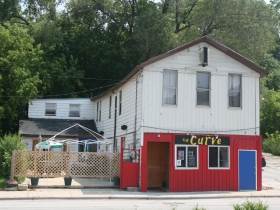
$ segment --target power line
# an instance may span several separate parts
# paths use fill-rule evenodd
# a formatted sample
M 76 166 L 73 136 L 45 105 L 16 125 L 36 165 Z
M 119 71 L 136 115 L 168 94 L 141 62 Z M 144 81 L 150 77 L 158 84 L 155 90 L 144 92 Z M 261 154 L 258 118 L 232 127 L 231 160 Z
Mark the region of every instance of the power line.
M 32 98 L 41 98 L 50 97 L 63 96 L 72 94 L 83 93 L 91 91 L 100 89 L 116 85 L 117 84 L 119 83 L 115 83 L 113 84 L 97 88 L 81 91 L 68 93 L 60 94 L 53 95 L 37 96 L 0 96 L 0 98 L 27 98 L 25 97 Z

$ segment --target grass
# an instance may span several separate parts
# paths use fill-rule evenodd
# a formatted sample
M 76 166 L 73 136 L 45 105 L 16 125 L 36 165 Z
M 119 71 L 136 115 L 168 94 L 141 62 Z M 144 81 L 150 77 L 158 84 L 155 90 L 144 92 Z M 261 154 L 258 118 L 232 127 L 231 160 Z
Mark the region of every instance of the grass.
M 266 210 L 268 209 L 268 205 L 264 204 L 260 201 L 256 202 L 253 202 L 248 200 L 246 201 L 245 202 L 241 204 L 237 204 L 233 205 L 234 210 Z

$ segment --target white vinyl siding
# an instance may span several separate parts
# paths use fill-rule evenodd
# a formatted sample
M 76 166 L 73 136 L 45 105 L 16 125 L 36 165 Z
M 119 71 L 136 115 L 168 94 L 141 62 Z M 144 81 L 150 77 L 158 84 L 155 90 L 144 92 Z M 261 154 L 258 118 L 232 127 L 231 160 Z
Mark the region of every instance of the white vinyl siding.
M 210 88 L 210 75 L 211 77 L 210 73 L 206 72 L 198 72 L 197 75 L 197 105 L 200 106 L 210 106 L 210 99 L 211 95 Z
M 229 86 L 228 93 L 229 107 L 236 107 L 241 108 L 241 100 L 242 96 L 241 85 L 241 75 L 237 75 L 229 74 Z
M 198 65 L 198 51 L 204 44 L 200 44 L 180 52 L 147 66 L 143 70 L 143 105 L 142 109 L 144 124 L 143 132 L 173 132 L 214 133 L 218 131 L 224 133 L 246 135 L 259 135 L 259 78 L 259 74 L 228 56 L 213 47 L 209 47 L 211 51 L 211 66 L 202 67 Z M 168 109 L 162 105 L 162 95 L 163 73 L 163 69 L 178 70 L 177 108 Z M 211 83 L 210 88 L 211 94 L 210 102 L 211 108 L 208 106 L 197 106 L 196 102 L 197 98 L 196 90 L 197 72 L 206 72 L 211 74 Z M 242 75 L 241 83 L 242 91 L 241 97 L 242 101 L 242 109 L 229 109 L 228 96 L 228 78 L 229 74 Z
M 177 95 L 178 77 L 178 71 L 172 70 L 164 70 L 163 73 L 163 101 L 163 105 L 177 105 Z
M 76 119 L 74 120 L 80 119 L 91 120 L 95 119 L 95 114 L 94 102 L 87 98 L 70 98 L 68 99 L 31 99 L 28 109 L 28 117 L 31 118 L 35 118 L 56 119 Z M 75 116 L 70 116 L 70 106 L 71 104 L 76 105 L 80 105 L 80 115 L 79 117 Z M 46 104 L 56 104 L 56 108 L 55 115 L 46 115 Z M 54 113 L 54 109 L 52 107 L 52 113 Z

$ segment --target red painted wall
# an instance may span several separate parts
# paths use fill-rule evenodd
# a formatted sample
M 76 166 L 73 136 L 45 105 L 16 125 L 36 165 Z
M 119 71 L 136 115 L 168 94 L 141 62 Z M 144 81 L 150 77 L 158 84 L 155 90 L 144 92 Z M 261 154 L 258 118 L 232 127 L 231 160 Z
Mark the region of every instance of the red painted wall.
M 213 169 L 208 170 L 208 146 L 200 145 L 198 149 L 199 153 L 199 162 L 198 169 L 186 170 L 175 170 L 174 160 L 175 135 L 186 135 L 184 134 L 156 133 L 144 133 L 144 146 L 142 147 L 141 162 L 141 192 L 147 192 L 147 143 L 151 141 L 154 142 L 170 142 L 170 161 L 169 165 L 170 171 L 170 192 L 181 192 L 204 191 L 239 191 L 238 170 L 238 150 L 257 150 L 257 190 L 262 190 L 262 168 L 261 164 L 262 142 L 262 136 L 236 135 L 218 135 L 221 136 L 225 136 L 230 137 L 230 169 L 221 170 Z
M 120 188 L 123 189 L 129 187 L 138 187 L 139 183 L 139 163 L 131 162 L 127 162 L 123 161 L 124 152 L 125 148 L 122 147 L 124 146 L 121 146 L 120 167 L 121 167 L 120 174 Z M 122 137 L 121 139 L 121 145 L 124 145 L 123 144 L 124 139 Z

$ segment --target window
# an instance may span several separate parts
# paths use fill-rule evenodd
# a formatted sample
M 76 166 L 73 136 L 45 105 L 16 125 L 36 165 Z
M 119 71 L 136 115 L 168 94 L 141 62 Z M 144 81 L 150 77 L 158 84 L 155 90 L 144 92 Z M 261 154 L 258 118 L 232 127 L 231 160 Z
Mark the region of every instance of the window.
M 112 100 L 112 96 L 110 96 L 109 103 L 109 120 L 111 118 L 111 114 Z
M 210 73 L 200 72 L 198 72 L 197 75 L 197 105 L 206 106 L 210 106 Z
M 80 117 L 80 105 L 78 104 L 70 104 L 69 111 L 69 117 Z
M 198 146 L 190 145 L 192 146 L 180 145 L 176 145 L 175 150 L 175 168 L 178 169 L 187 169 L 185 168 L 192 169 L 198 169 Z
M 99 112 L 99 121 L 101 121 L 101 100 L 99 104 L 100 105 Z
M 122 89 L 119 93 L 119 115 L 121 115 L 122 107 Z
M 241 107 L 241 75 L 229 75 L 229 107 Z
M 97 102 L 97 110 L 96 114 L 97 112 L 96 121 L 98 121 L 99 117 L 98 119 L 99 113 L 99 102 Z
M 225 147 L 219 146 L 220 147 L 214 146 L 209 146 L 209 168 L 229 168 L 229 147 Z
M 163 105 L 177 105 L 177 91 L 178 75 L 178 71 L 172 70 L 164 70 L 163 73 Z
M 56 116 L 56 112 L 57 104 L 55 103 L 46 103 L 46 107 L 45 114 L 47 116 Z

